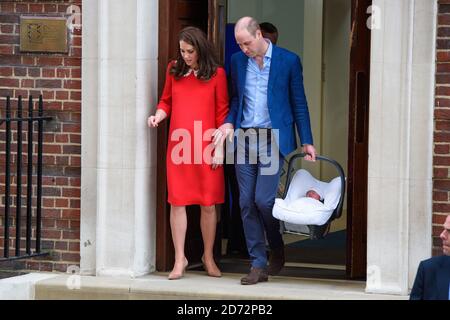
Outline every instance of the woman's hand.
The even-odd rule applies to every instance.
[[[156,115],[153,115],[148,118],[148,125],[151,129],[152,128],[158,127],[158,125],[161,121],[160,117]]]
[[[148,120],[148,125],[151,129],[152,128],[158,127],[159,123],[167,117],[165,116],[167,116],[165,112],[161,110],[157,110],[156,114],[149,117]]]
[[[214,153],[214,155],[212,159],[212,169],[214,170],[220,167],[224,162],[224,155],[223,146],[219,147],[216,147]]]
[[[225,123],[217,129],[215,131],[213,134],[213,142],[215,146],[222,145],[225,141],[228,136],[229,139],[231,143],[233,141],[234,131],[234,127],[233,125],[229,123]]]

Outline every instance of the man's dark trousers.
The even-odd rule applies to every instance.
[[[270,140],[270,133],[266,143],[261,143],[261,137],[257,132],[258,140],[257,144],[251,139],[238,139],[238,145],[235,165],[236,169],[236,175],[240,188],[240,200],[241,214],[247,246],[253,267],[258,268],[267,268],[267,258],[265,237],[266,235],[271,250],[281,249],[284,245],[280,231],[279,221],[272,216],[272,212],[279,183],[281,171],[284,159],[277,147],[275,142]],[[245,148],[245,163],[243,163],[244,156],[239,156]],[[257,156],[251,161],[251,153]],[[278,154],[278,157],[271,157],[272,154]]]

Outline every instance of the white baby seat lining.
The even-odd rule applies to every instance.
[[[285,227],[289,230],[290,224],[299,225],[324,225],[330,218],[339,203],[341,192],[341,177],[336,177],[329,182],[325,182],[318,180],[314,177],[306,170],[300,169],[295,174],[289,186],[287,194],[285,199],[277,198],[273,209],[273,216],[278,219],[286,222]],[[324,203],[312,198],[306,197],[306,192],[311,189],[317,189],[324,198]],[[292,226],[293,231],[299,231],[299,226]]]

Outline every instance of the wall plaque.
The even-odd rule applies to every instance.
[[[68,53],[68,32],[66,24],[66,18],[60,17],[52,17],[22,16],[20,20],[20,51],[25,52],[65,53]]]

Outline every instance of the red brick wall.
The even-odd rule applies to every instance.
[[[81,0],[65,1],[2,1],[0,3],[0,106],[2,118],[5,114],[5,96],[9,94],[13,98],[13,111],[16,107],[16,102],[19,95],[25,96],[25,103],[29,94],[37,98],[39,94],[43,94],[45,115],[53,116],[54,120],[44,125],[43,188],[42,248],[51,252],[50,256],[31,259],[12,263],[15,269],[27,269],[45,271],[65,271],[69,265],[79,265],[80,235],[80,189],[81,167],[81,30],[74,30],[69,37],[69,54],[31,54],[19,52],[19,16],[24,15],[55,16],[66,16],[67,7],[71,4],[81,5]],[[2,198],[0,212],[0,256],[3,256],[3,229],[5,166],[5,126],[1,125],[0,130],[2,135],[0,141],[0,182]],[[22,194],[26,195],[26,172],[24,172]],[[11,216],[15,216],[15,198],[12,198]],[[14,248],[15,227],[10,232],[12,237],[11,248]],[[15,185],[15,162],[11,168],[13,182]],[[22,167],[26,170],[27,158],[24,154]],[[15,140],[18,136],[13,136],[13,151],[15,151]],[[14,184],[11,193],[15,194]],[[26,204],[25,198],[21,203]],[[13,161],[17,159],[14,154]],[[23,152],[27,150],[25,145]],[[12,218],[13,227],[15,222]]]
[[[438,26],[437,37],[437,57],[436,90],[435,113],[434,149],[433,200],[433,255],[438,255],[442,254],[442,245],[439,236],[443,229],[442,225],[450,211],[449,195],[450,187],[450,88],[450,0],[439,0]]]

